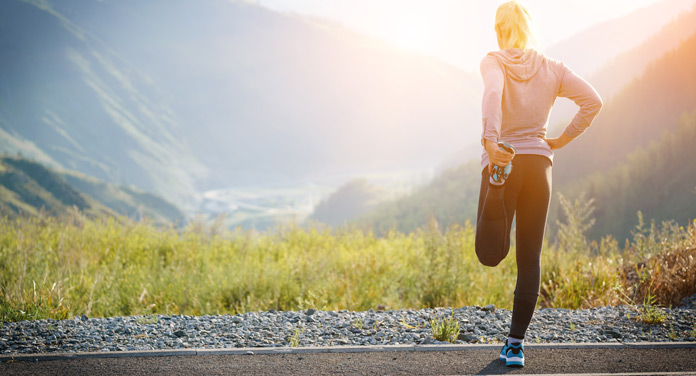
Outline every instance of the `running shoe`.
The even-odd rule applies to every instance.
[[[524,367],[524,349],[522,343],[518,343],[516,344],[506,345],[507,349],[506,356],[506,366],[511,367]]]
[[[492,171],[490,177],[490,183],[498,186],[503,185],[509,176],[512,171],[513,166],[511,162],[503,167],[493,164]],[[500,149],[513,154],[513,157],[516,153],[516,148],[510,144],[501,140],[498,144]]]
[[[499,355],[499,359],[502,361],[506,361],[507,359],[507,352],[509,348],[508,342],[507,339]]]

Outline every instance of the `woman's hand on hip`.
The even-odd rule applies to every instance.
[[[560,136],[555,138],[544,138],[544,140],[549,146],[551,150],[556,150],[560,149],[565,146],[571,141],[574,139],[564,133]]]

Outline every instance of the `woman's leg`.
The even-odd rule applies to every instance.
[[[516,156],[515,167],[524,177],[519,193],[516,210],[517,221],[516,226],[516,256],[518,273],[514,301],[510,337],[523,339],[532,317],[538,299],[540,283],[540,258],[548,210],[551,194],[551,162],[543,156],[530,155]]]
[[[513,170],[504,185],[500,187],[490,186],[489,181],[489,175],[488,168],[483,168],[477,218],[477,224],[475,242],[475,251],[480,262],[484,265],[493,267],[499,264],[507,255],[510,245],[510,232],[520,187],[522,180],[519,171]]]

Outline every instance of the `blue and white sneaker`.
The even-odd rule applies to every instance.
[[[509,348],[508,342],[507,339],[499,355],[499,359],[502,361],[506,361],[507,359],[507,352]]]
[[[506,166],[502,167],[494,164],[490,176],[490,183],[494,185],[503,185],[509,176],[512,171],[512,163],[508,163]],[[516,154],[516,148],[510,144],[501,140],[498,144],[499,148],[509,153]]]
[[[522,343],[518,343],[516,344],[506,345],[507,349],[506,356],[506,366],[511,367],[524,367],[524,348]]]

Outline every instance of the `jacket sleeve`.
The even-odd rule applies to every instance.
[[[564,130],[565,134],[573,138],[577,137],[583,133],[591,124],[603,105],[601,98],[592,86],[587,82],[576,74],[564,64],[561,64],[562,73],[560,86],[558,96],[569,98],[580,107],[578,111],[574,117]]]
[[[500,64],[495,57],[488,55],[481,60],[480,69],[484,87],[482,102],[482,123],[483,129],[481,139],[482,145],[485,139],[495,142],[498,142],[501,130],[502,114],[502,98],[504,86],[504,72]]]

